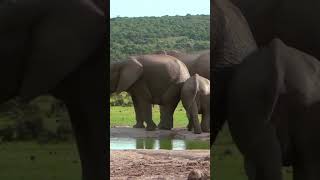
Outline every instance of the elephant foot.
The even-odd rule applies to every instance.
[[[154,131],[157,127],[155,123],[153,122],[151,122],[147,124],[146,130],[149,131]]]
[[[194,134],[201,134],[202,133],[202,129],[200,127],[196,128],[198,127],[194,127]]]
[[[158,127],[159,129],[164,130],[170,130],[173,128],[171,126],[167,125],[159,124]]]
[[[132,127],[135,128],[145,128],[145,127],[143,123],[137,123]]]
[[[203,132],[209,133],[210,131],[210,129],[202,129]]]
[[[189,123],[187,126],[188,131],[192,131],[192,127]]]

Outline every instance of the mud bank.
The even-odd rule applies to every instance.
[[[197,169],[202,171],[207,177],[206,179],[210,179],[210,150],[185,150],[181,151],[159,150],[116,150],[111,152],[111,169],[110,174],[111,180],[159,180],[170,180],[174,179],[177,180],[186,180],[190,172]]]
[[[210,133],[194,134],[193,131],[188,131],[187,129],[183,128],[177,128],[170,130],[165,130],[145,131],[147,130],[141,128],[121,127],[113,127],[115,128],[111,128],[110,137],[112,138],[116,137],[120,137],[127,138],[127,137],[134,138],[158,138],[156,139],[163,138],[180,139],[201,140],[210,140]]]

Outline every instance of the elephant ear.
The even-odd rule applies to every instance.
[[[136,58],[132,57],[130,57],[120,71],[120,75],[117,88],[116,91],[118,93],[126,90],[131,87],[136,80],[138,80],[141,75],[143,71],[143,66]]]

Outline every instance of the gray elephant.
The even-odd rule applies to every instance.
[[[199,74],[195,74],[185,81],[181,91],[181,101],[186,111],[189,121],[188,128],[189,132],[193,127],[194,129],[194,133],[199,134],[203,131],[204,132],[209,132],[210,130],[210,81],[207,79],[198,75]],[[201,128],[198,118],[198,114],[202,114]]]
[[[23,102],[28,102],[40,95],[50,94],[62,100],[67,106],[73,128],[81,162],[83,180],[104,179],[108,178],[106,170],[109,162],[106,143],[108,131],[107,114],[106,109],[107,89],[106,85],[107,79],[106,69],[107,63],[106,44],[107,40],[106,17],[106,2],[97,0],[61,1],[50,0],[44,1],[20,1],[8,0],[0,2],[0,57],[1,61],[0,70],[0,79],[1,83],[0,90],[0,102],[4,102],[17,96]]]
[[[163,55],[145,55],[141,56],[131,57],[128,60],[114,63],[110,65],[110,93],[126,91],[131,95],[133,102],[136,115],[137,124],[133,127],[138,128],[144,128],[144,120],[147,125],[147,130],[153,130],[157,127],[152,120],[152,104],[160,104],[160,122],[157,128],[164,129],[169,129],[173,128],[173,113],[180,99],[180,92],[184,82],[190,77],[188,70],[184,63],[171,56]]]
[[[211,147],[226,120],[228,112],[228,91],[230,82],[233,77],[234,69],[238,65],[249,55],[258,49],[257,45],[250,30],[249,26],[246,20],[242,15],[239,9],[232,4],[229,0],[215,0],[214,2],[213,11],[211,15],[211,27],[212,25],[211,46],[212,50],[211,69],[213,77],[214,89],[213,99],[211,108],[212,108],[214,123],[211,123]]]
[[[250,180],[282,180],[281,165],[293,165],[294,179],[319,179],[319,168],[316,163],[320,160],[318,153],[320,149],[319,143],[316,143],[320,136],[317,132],[320,126],[316,120],[318,116],[319,95],[316,93],[319,88],[318,82],[320,65],[318,60],[296,49],[287,46],[279,40],[274,40],[267,46],[258,50],[246,21],[239,10],[228,1],[224,0],[215,0],[214,13],[211,20],[214,27],[213,31],[213,66],[215,90],[213,101],[213,118],[211,143],[215,141],[216,136],[223,124],[227,119],[232,137],[240,151],[244,155],[246,171]]]
[[[281,169],[281,165],[293,166],[293,176],[294,180],[314,180],[319,178],[320,167],[318,163],[320,160],[320,145],[319,141],[320,135],[320,124],[319,120],[320,104],[320,64],[319,60],[309,55],[294,48],[288,46],[278,39],[274,39],[268,46],[262,48],[245,59],[237,68],[234,74],[234,78],[230,86],[230,109],[228,119],[231,134],[240,150],[243,154],[246,160],[246,166],[248,174],[250,180],[265,179],[282,180]],[[257,165],[260,161],[264,163],[264,169],[258,169]],[[272,161],[265,161],[266,157]],[[266,170],[268,170],[268,174],[265,174]]]
[[[194,75],[196,73],[210,80],[210,52],[209,50],[205,50],[194,53],[190,53],[190,54],[174,50],[171,50],[167,51],[164,50],[155,52],[153,53],[157,54],[163,54],[172,56],[177,58],[185,64],[186,64],[187,67],[190,73],[190,75]]]

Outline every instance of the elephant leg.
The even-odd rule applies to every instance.
[[[271,112],[266,114],[265,110],[269,108],[264,105],[265,109],[261,107],[262,103],[258,99],[260,98],[252,98],[250,102],[249,97],[244,101],[237,101],[237,103],[229,103],[233,105],[230,111],[230,115],[228,121],[229,126],[231,135],[234,141],[238,147],[240,151],[244,156],[244,159],[249,159],[253,164],[255,168],[255,180],[281,180],[282,178],[281,170],[282,166],[281,150],[279,142],[276,133],[275,129],[269,120],[269,116]],[[242,96],[245,98],[251,96]],[[241,100],[236,98],[233,100]],[[239,106],[236,108],[234,107],[235,105]],[[244,105],[244,102],[248,103]]]
[[[205,111],[202,113],[202,115],[201,128],[203,132],[210,132],[210,113],[209,113]]]
[[[203,133],[202,132],[200,125],[200,123],[198,117],[198,111],[199,113],[198,107],[196,102],[193,102],[193,103],[190,109],[189,108],[189,112],[190,110],[189,115],[194,128],[194,133],[199,134]]]
[[[294,144],[293,159],[293,174],[294,180],[315,180],[319,179],[320,175],[320,153],[319,155],[320,150],[319,137],[320,139],[319,126],[319,120],[318,115],[319,109],[316,109],[317,112],[314,112],[313,117],[305,117],[300,119],[299,123],[297,123],[295,130],[293,134],[294,136],[293,140]],[[304,124],[300,123],[303,122]]]
[[[247,159],[245,159],[244,162],[244,166],[246,174],[248,178],[248,180],[256,180],[256,170],[255,166],[252,161],[251,161]]]
[[[78,70],[70,74],[64,81],[59,84],[57,88],[53,90],[52,94],[66,103],[69,113],[79,153],[82,167],[82,179],[85,180],[101,179],[102,180],[107,179],[107,169],[109,160],[109,156],[107,152],[109,145],[107,142],[109,127],[107,120],[107,86],[106,88],[107,77],[105,68],[106,64],[105,57],[97,63],[93,63],[93,58],[91,62],[82,65]]]
[[[174,103],[176,104],[161,105],[160,108],[160,117],[161,121],[158,126],[159,129],[171,130],[173,127],[173,115],[176,108],[178,104],[179,103]]]
[[[138,117],[140,118],[141,116],[141,121],[144,122],[146,122],[147,126],[146,129],[150,131],[151,131],[155,130],[157,126],[156,125],[153,121],[152,118],[152,104],[151,104],[143,99],[141,98],[137,98],[135,111],[138,113]]]
[[[136,124],[132,127],[137,128],[145,128],[144,123],[141,112],[138,109],[138,105],[136,97],[133,95],[131,95],[134,107],[136,119]]]
[[[187,127],[188,131],[191,131],[193,128],[193,122],[191,121],[191,117],[189,113],[187,112],[186,111],[186,115],[188,119],[188,123]]]
[[[159,129],[165,129],[169,130],[173,128],[173,115],[176,108],[178,104],[180,99],[180,95],[181,85],[173,85],[171,86],[170,86],[162,97],[161,101],[162,103],[162,105],[160,105],[160,122],[158,126]]]
[[[99,117],[98,113],[101,113],[97,106],[87,106],[83,105],[86,102],[78,102],[82,104],[81,105],[77,105],[73,103],[67,103],[67,107],[70,115],[72,125],[77,143],[78,148],[81,161],[82,168],[82,172],[83,180],[98,179],[106,179],[103,177],[107,177],[107,155],[107,135],[108,127],[106,121],[107,117],[105,116],[102,122],[102,117]],[[94,107],[98,109],[89,112],[87,109],[93,109]],[[95,101],[91,104],[96,103]]]
[[[319,164],[315,163],[304,163],[300,162],[299,164],[294,164],[293,167],[293,180],[318,180],[320,175],[320,171]]]
[[[251,126],[251,128],[255,128],[253,133],[249,127],[241,130],[235,130],[236,126],[232,121],[229,125],[231,134],[240,151],[243,153],[245,159],[250,159],[254,164],[256,172],[254,173],[256,176],[255,180],[282,180],[281,168],[282,166],[280,145],[273,129],[271,126],[267,127]]]

